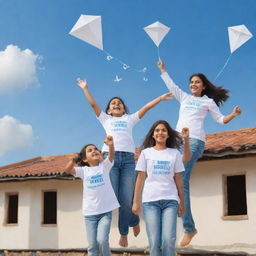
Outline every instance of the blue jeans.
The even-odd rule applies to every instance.
[[[196,232],[195,224],[193,218],[191,210],[190,197],[190,184],[189,184],[192,171],[193,167],[196,162],[201,156],[203,154],[205,142],[198,139],[192,138],[190,138],[190,149],[191,157],[190,161],[184,164],[185,170],[186,171],[182,172],[184,188],[184,197],[185,213],[182,218],[184,230],[185,233]]]
[[[112,217],[112,212],[109,212],[101,214],[88,216],[84,216],[88,243],[88,255],[91,256],[110,256],[111,254],[109,246],[109,236]]]
[[[178,207],[178,202],[175,200],[158,200],[160,201],[147,202],[143,203],[143,211],[145,219],[146,227],[147,234],[149,242],[150,255],[155,256],[175,256],[176,254],[175,250],[176,234],[176,230]]]
[[[133,153],[127,152],[116,151],[115,154],[114,165],[110,172],[110,177],[113,189],[118,200],[120,205],[119,212],[119,218],[118,222],[119,232],[122,235],[127,235],[129,231],[129,226],[131,227],[136,226],[139,222],[139,216],[132,213],[132,206],[134,190],[136,178],[135,164],[134,155]],[[108,154],[106,151],[104,154],[104,159]]]

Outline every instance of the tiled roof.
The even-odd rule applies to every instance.
[[[256,153],[256,126],[255,128],[251,128],[236,130],[225,132],[214,133],[206,135],[206,143],[204,152],[204,156],[209,156],[209,155],[217,157],[228,155]]]
[[[33,178],[45,176],[59,176],[63,175],[64,171],[64,169],[69,160],[75,155],[72,154],[67,154],[69,155],[48,156],[44,157],[40,157],[34,158],[20,162],[0,167],[0,179],[4,177],[8,177],[12,178],[19,177],[23,177],[29,179],[29,178]]]
[[[43,157],[39,157],[8,165],[0,167],[0,181],[8,179],[10,180],[21,179],[48,178],[46,177],[52,178],[53,177],[58,178],[69,177],[64,173],[64,169],[69,160],[75,155],[73,154],[69,154],[67,155],[49,156]],[[206,144],[204,154],[201,160],[205,160],[211,158],[218,158],[230,156],[235,155],[256,154],[256,127],[254,128],[250,128],[238,130],[208,134],[206,137]]]

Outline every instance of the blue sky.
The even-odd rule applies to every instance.
[[[160,53],[168,71],[183,90],[188,91],[188,77],[193,73],[198,72],[205,73],[212,82],[230,54],[227,27],[245,24],[252,34],[256,34],[256,0],[165,0],[161,1],[145,0],[54,0],[0,0],[0,166],[38,156],[57,155],[80,151],[84,144],[93,143],[101,147],[105,134],[79,87],[75,83],[76,77],[87,78],[92,95],[104,110],[109,99],[114,96],[119,96],[124,99],[131,113],[136,111],[149,101],[167,91],[156,66],[157,56],[157,48],[144,31],[144,27],[158,20],[172,28],[160,45]],[[206,119],[205,126],[207,133],[255,127],[255,110],[256,78],[255,74],[256,60],[256,42],[254,37],[233,53],[226,68],[216,82],[231,91],[229,100],[220,109],[225,114],[229,114],[236,104],[242,108],[243,114],[228,124],[223,126],[215,123],[210,116]],[[142,80],[143,75],[130,69],[124,70],[116,60],[106,61],[106,53],[68,34],[81,14],[102,16],[102,24],[104,49],[127,64],[139,69],[147,66],[147,82]],[[135,145],[139,145],[153,122],[159,119],[166,119],[174,128],[177,121],[179,105],[175,99],[160,104],[148,113],[134,129]],[[120,83],[113,82],[116,74],[124,79]]]

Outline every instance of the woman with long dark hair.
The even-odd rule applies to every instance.
[[[189,181],[192,170],[195,163],[203,153],[204,149],[205,141],[204,120],[209,111],[215,121],[221,124],[226,124],[241,113],[241,109],[236,106],[230,114],[225,116],[219,111],[219,106],[228,99],[228,90],[214,85],[209,81],[205,75],[200,73],[192,75],[189,79],[190,83],[189,87],[191,94],[185,92],[175,84],[166,71],[163,63],[160,59],[157,64],[160,70],[162,79],[163,79],[167,87],[173,95],[180,103],[179,117],[176,129],[179,133],[183,127],[188,127],[190,132],[190,147],[191,157],[189,162],[185,163],[185,171],[183,174],[184,191],[185,211],[183,218],[184,235],[180,243],[180,246],[187,246],[197,232],[192,215],[190,203],[190,196]]]

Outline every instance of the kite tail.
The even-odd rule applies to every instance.
[[[122,65],[124,69],[131,69],[137,72],[145,72],[144,69],[138,69],[128,65],[128,64],[125,63],[121,60],[113,56],[108,52],[105,50],[103,50],[107,56],[107,58],[108,60],[114,59]],[[108,58],[109,56],[109,59]]]
[[[231,53],[224,65],[215,78],[214,81],[214,83],[221,74],[227,65],[232,55]]]

